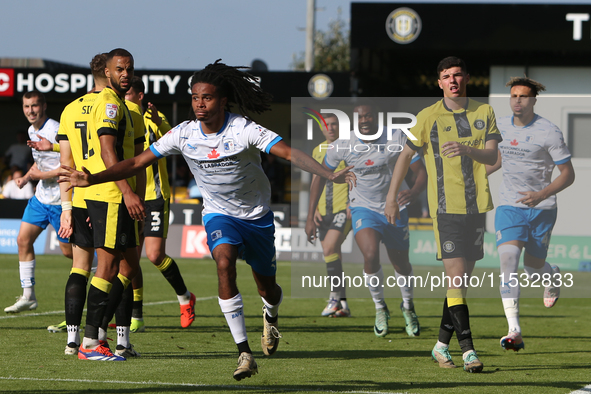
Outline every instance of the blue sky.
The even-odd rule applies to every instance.
[[[219,58],[231,65],[250,65],[253,59],[263,59],[271,71],[285,71],[290,69],[293,54],[305,51],[305,34],[306,14],[306,0],[172,0],[165,2],[161,0],[107,0],[93,1],[67,0],[19,0],[1,2],[4,17],[0,27],[0,34],[4,39],[0,49],[0,57],[40,58],[85,66],[94,55],[118,47],[125,48],[133,52],[137,69],[199,69]],[[317,14],[316,29],[326,30],[330,20],[337,18],[340,6],[343,20],[350,21],[350,0],[316,0]],[[535,4],[560,2],[539,0],[519,2]],[[591,4],[589,0],[572,0],[567,3]],[[454,1],[454,3],[478,3],[474,1]],[[405,1],[408,5],[420,1]],[[510,1],[496,1],[500,3],[515,3]],[[372,2],[398,2],[376,0]]]

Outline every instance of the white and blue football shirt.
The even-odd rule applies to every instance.
[[[51,205],[60,205],[60,191],[59,184],[56,177],[47,179],[41,180],[37,185],[35,195],[41,203]],[[32,148],[32,156],[39,170],[43,172],[54,170],[60,167],[60,153],[51,151],[38,151]],[[59,127],[59,122],[52,119],[48,118],[39,130],[35,130],[34,125],[29,126],[28,132],[30,140],[35,141],[41,141],[37,134],[49,140],[52,144],[56,144],[56,137]]]
[[[252,220],[261,218],[270,211],[271,186],[261,166],[260,150],[269,153],[272,146],[283,139],[275,133],[237,114],[225,113],[225,123],[217,134],[205,134],[202,130],[200,121],[185,121],[172,129],[149,148],[159,158],[177,153],[183,156],[189,167],[203,196],[203,216],[213,213],[228,215],[241,219]]]
[[[536,114],[531,122],[525,126],[515,126],[513,122],[513,116],[509,116],[499,119],[498,126],[504,140],[499,145],[502,159],[503,181],[500,188],[500,196],[499,205],[508,205],[527,209],[527,205],[515,202],[525,196],[518,192],[533,191],[540,191],[551,183],[552,172],[555,166],[566,163],[571,160],[571,155],[565,143],[561,130],[551,122]],[[556,209],[556,194],[539,203],[535,209]]]

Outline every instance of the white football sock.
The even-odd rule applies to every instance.
[[[283,298],[283,293],[281,288],[278,284],[279,290],[280,288],[281,293],[279,301],[276,305],[272,305],[270,304],[262,297],[261,298],[266,308],[266,311],[269,316],[269,317],[273,317],[277,316],[279,307],[282,302]]]
[[[79,326],[77,325],[67,325],[67,342],[68,344],[73,342],[77,345],[80,345],[80,335]]]
[[[35,270],[36,260],[34,259],[31,261],[19,261],[19,271],[21,286],[23,289],[23,296],[29,300],[36,300],[34,289],[35,281]]]
[[[130,327],[128,326],[117,326],[117,345],[120,345],[126,348],[130,347],[129,335],[130,331]]]
[[[98,347],[99,345],[99,340],[86,337],[84,337],[83,340],[83,348],[88,349],[94,349]]]
[[[177,295],[178,300],[180,305],[188,305],[190,302],[191,294],[189,290],[187,290],[187,292],[185,294],[181,295]]]
[[[516,274],[518,270],[519,261],[522,249],[515,245],[506,244],[498,246],[498,251],[500,259],[500,269],[502,277],[499,288],[505,313],[509,327],[509,332],[514,331],[521,332],[519,321],[519,304],[520,290],[519,279],[517,275],[510,276]]]
[[[413,300],[414,284],[410,277],[413,276],[413,271],[411,267],[411,271],[408,275],[404,275],[400,274],[395,270],[396,283],[400,290],[403,302],[403,307],[408,310],[414,307]]]
[[[365,284],[369,289],[370,293],[375,304],[376,310],[379,309],[387,308],[384,298],[383,277],[383,272],[381,267],[376,273],[369,274],[363,271],[365,280]]]
[[[226,300],[218,299],[220,307],[226,319],[235,343],[238,344],[247,341],[247,336],[243,311],[243,301],[240,293],[230,299]]]
[[[100,327],[99,328],[98,339],[102,341],[107,341],[107,331]]]

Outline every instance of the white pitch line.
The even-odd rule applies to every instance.
[[[578,390],[572,392],[569,394],[590,394],[591,392],[591,384],[588,385]]]
[[[12,314],[4,316],[0,316],[0,320],[3,319],[8,319],[20,317],[29,317],[51,315],[59,314],[63,314],[66,312],[63,310],[59,310],[57,311],[51,311],[38,313],[22,314],[18,313],[16,314]],[[145,303],[142,305],[146,306],[161,305],[165,304],[178,303],[178,299],[173,301],[171,300],[169,301],[164,301]],[[204,297],[196,298],[196,301],[204,301],[208,300],[217,299],[217,296],[210,296]]]
[[[29,381],[52,382],[70,382],[81,383],[104,384],[110,384],[145,385],[176,386],[185,387],[215,388],[228,389],[236,389],[267,390],[275,392],[298,392],[302,390],[302,388],[295,388],[291,389],[287,388],[278,388],[271,386],[253,386],[231,385],[215,385],[192,383],[177,383],[153,381],[135,381],[100,380],[78,379],[67,379],[55,378],[51,379],[33,378],[20,378],[9,376],[7,377],[0,377],[0,380]],[[306,391],[322,392],[327,393],[350,394],[403,394],[399,393],[378,391],[340,391],[306,388]]]

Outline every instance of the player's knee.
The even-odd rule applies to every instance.
[[[334,245],[330,245],[324,246],[323,244],[323,255],[325,256],[329,256],[339,252],[335,246]]]
[[[155,251],[150,250],[146,250],[146,255],[149,260],[156,266],[160,265],[166,256],[165,253],[161,253],[159,250]]]
[[[73,254],[71,244],[63,243],[60,242],[60,248],[62,252],[62,253],[66,258],[73,259]]]
[[[17,244],[19,249],[26,249],[32,246],[33,240],[27,235],[23,235],[19,233],[17,237]]]
[[[217,265],[218,278],[219,277],[236,277],[236,269],[235,262],[233,262],[229,259],[223,258],[218,261],[216,261]]]
[[[379,262],[379,255],[378,250],[370,249],[367,250],[363,252],[364,260],[365,262],[370,264],[374,264]]]

